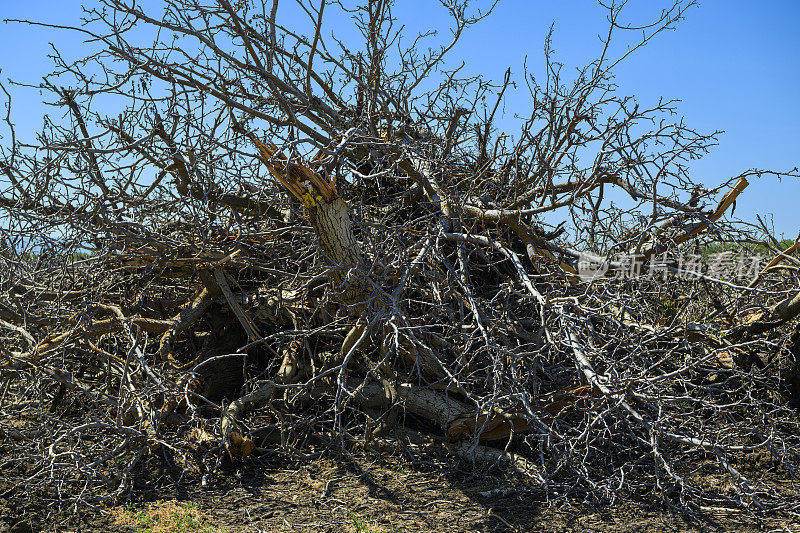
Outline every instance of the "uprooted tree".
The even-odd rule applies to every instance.
[[[171,0],[150,10],[124,0],[100,0],[78,28],[92,53],[75,61],[55,53],[55,71],[40,83],[59,113],[47,119],[34,142],[16,138],[10,97],[0,164],[0,389],[2,447],[12,460],[0,475],[33,491],[58,481],[61,498],[93,501],[126,495],[140,459],[159,447],[186,468],[209,472],[222,460],[243,460],[251,454],[330,448],[406,449],[433,443],[478,465],[512,468],[542,490],[597,496],[658,493],[685,508],[795,509],[799,504],[752,466],[754,459],[787,477],[795,473],[800,435],[795,408],[800,335],[793,320],[800,311],[795,248],[774,239],[768,228],[730,220],[728,213],[740,193],[764,171],[750,170],[719,185],[693,182],[688,165],[716,142],[716,134],[697,133],[675,116],[674,102],[643,103],[619,93],[612,74],[617,63],[678,22],[693,2],[677,2],[644,27],[624,25],[620,6],[608,6],[608,30],[599,58],[570,76],[563,73],[546,40],[544,76],[523,76],[530,103],[519,123],[501,117],[504,95],[515,86],[510,74],[500,83],[461,75],[447,60],[462,34],[492,11],[471,11],[467,0],[442,0],[452,22],[450,40],[422,51],[427,37],[405,36],[388,0],[265,2]],[[745,279],[686,269],[681,254],[731,253],[767,253],[773,260]],[[281,24],[284,9],[297,10],[306,26]],[[615,57],[611,39],[634,39]],[[726,479],[715,486],[702,481],[710,473]]]

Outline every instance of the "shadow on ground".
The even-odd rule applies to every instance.
[[[194,503],[220,530],[232,533],[248,531],[349,531],[363,533],[440,531],[475,532],[528,531],[556,532],[703,531],[751,531],[800,526],[784,519],[765,520],[760,522],[742,515],[722,514],[690,517],[660,505],[629,501],[612,506],[565,500],[542,491],[508,475],[472,471],[466,464],[454,464],[453,458],[429,457],[412,463],[404,459],[361,453],[354,457],[329,454],[313,461],[301,461],[276,455],[267,455],[224,466],[216,473],[207,475],[205,485],[199,475],[186,473],[168,456],[156,453],[141,464],[128,505],[135,509],[144,508],[150,502],[175,500]],[[0,533],[39,531],[124,531],[136,528],[117,524],[111,508],[61,507],[54,494],[33,498],[18,487],[0,488]]]

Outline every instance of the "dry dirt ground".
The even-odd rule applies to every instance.
[[[800,531],[800,517],[753,518],[738,514],[709,514],[691,517],[654,502],[644,502],[603,505],[561,499],[552,493],[549,497],[506,474],[475,474],[467,465],[436,457],[413,463],[398,457],[380,458],[363,454],[345,459],[325,458],[301,462],[275,456],[265,456],[225,466],[203,485],[198,477],[189,475],[169,463],[168,458],[153,456],[141,466],[133,498],[125,507],[93,509],[83,506],[77,513],[71,508],[59,508],[57,501],[34,497],[17,487],[0,487],[0,532],[58,531],[63,532],[159,531],[128,521],[126,526],[119,516],[154,507],[165,501],[191,506],[204,514],[203,527],[191,526],[167,531],[243,532],[318,531],[368,533],[437,531],[480,532],[522,531],[545,532],[714,531]]]

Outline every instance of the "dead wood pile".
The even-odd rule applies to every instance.
[[[350,12],[366,43],[361,53],[325,36],[319,2],[298,2],[312,15],[309,38],[281,26],[269,5],[173,2],[164,14],[147,14],[122,0],[103,0],[80,31],[91,35],[100,50],[80,63],[57,57],[57,72],[42,83],[65,118],[47,121],[34,146],[13,139],[0,156],[0,480],[33,492],[56,484],[61,501],[90,503],[127,496],[143,456],[166,453],[188,472],[213,473],[222,460],[246,461],[266,452],[304,457],[324,449],[404,449],[412,455],[431,441],[481,467],[510,467],[550,497],[569,494],[606,500],[654,494],[688,509],[794,510],[798,505],[775,480],[795,476],[800,441],[796,409],[800,347],[797,243],[779,243],[763,228],[730,219],[736,200],[763,171],[751,170],[709,190],[694,184],[686,165],[716,141],[670,119],[671,102],[647,108],[616,94],[607,51],[568,84],[547,50],[547,81],[529,81],[531,112],[514,137],[497,132],[498,109],[511,80],[497,86],[443,68],[447,44],[425,55],[395,51],[391,2],[367,1]],[[683,257],[706,259],[711,252],[722,258],[765,256],[757,271],[724,276],[687,268]],[[648,29],[636,48],[680,19],[687,6],[678,2]],[[465,2],[449,2],[456,37],[484,15],[465,15]],[[140,26],[165,32],[150,49],[135,45]],[[623,32],[619,8],[610,9],[612,31]]]

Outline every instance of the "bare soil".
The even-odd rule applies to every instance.
[[[333,532],[346,531],[363,533],[441,531],[476,532],[524,531],[538,532],[739,531],[800,531],[800,517],[784,516],[756,517],[734,512],[702,512],[691,515],[679,512],[662,502],[621,498],[618,504],[571,500],[543,492],[505,473],[474,472],[470,467],[439,456],[412,463],[397,457],[378,457],[371,454],[337,458],[328,455],[310,462],[275,456],[264,456],[225,466],[202,482],[202,478],[179,469],[169,458],[155,454],[142,463],[128,506],[143,508],[148,502],[174,500],[194,503],[216,525],[226,532],[319,531]],[[112,515],[113,507],[94,508],[59,505],[57,491],[32,497],[22,487],[0,486],[0,533],[21,533],[38,531],[81,532],[135,531],[133,527],[120,525]]]

